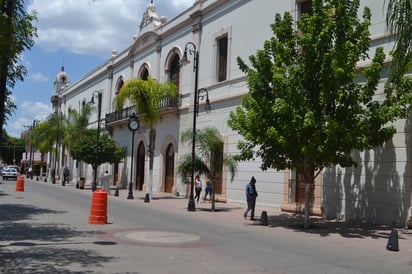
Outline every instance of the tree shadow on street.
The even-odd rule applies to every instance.
[[[44,214],[62,214],[66,212],[64,211],[58,211],[47,209],[43,209],[32,206],[19,204],[1,204],[0,207],[0,221],[4,222],[11,221],[28,220],[29,218],[30,220],[33,215]]]
[[[59,211],[18,204],[4,204],[0,206],[0,273],[96,273],[96,268],[104,267],[104,264],[119,260],[117,257],[101,255],[96,247],[98,245],[117,245],[116,241],[111,243],[98,241],[93,237],[101,231],[83,231],[70,227],[65,224],[53,223],[39,223],[30,221],[34,216],[44,214],[65,214],[67,211]]]
[[[383,238],[387,239],[389,237],[390,233],[393,228],[387,225],[369,224],[358,222],[346,222],[334,220],[329,220],[319,217],[312,216],[310,219],[310,225],[309,229],[305,229],[303,215],[297,214],[291,214],[285,213],[283,214],[268,216],[268,226],[273,228],[280,227],[298,232],[316,234],[323,237],[327,237],[336,234],[346,238],[371,238],[378,239]],[[254,224],[260,225],[260,218],[257,218]]]

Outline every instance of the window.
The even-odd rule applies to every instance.
[[[145,67],[140,76],[140,78],[143,80],[147,80],[149,75],[148,71]]]
[[[312,15],[312,1],[310,0],[306,1],[303,1],[298,3],[299,17],[304,14],[307,14]]]
[[[180,59],[178,55],[176,54],[175,54],[170,64],[169,71],[169,80],[173,83],[178,87],[179,87],[180,81]]]
[[[213,81],[217,83],[230,79],[231,53],[232,30],[232,26],[228,26],[218,30],[218,31],[213,34],[213,53],[215,57],[212,64],[211,68],[215,75]]]
[[[115,94],[118,94],[120,90],[123,86],[124,85],[124,81],[123,77],[122,77],[118,79],[116,87],[116,91]]]
[[[217,74],[218,72],[217,78],[218,82],[225,81],[227,78],[227,68],[228,48],[228,40],[227,35],[223,37],[219,38],[217,42],[218,51]]]
[[[147,80],[150,74],[149,73],[149,65],[146,63],[145,63],[140,67],[137,77],[143,80]]]

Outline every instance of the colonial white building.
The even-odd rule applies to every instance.
[[[181,193],[187,194],[188,189],[177,174],[176,169],[180,156],[191,151],[191,145],[180,143],[180,133],[192,128],[196,75],[194,71],[195,58],[198,53],[198,89],[206,89],[212,106],[211,111],[204,111],[204,100],[200,100],[200,109],[196,124],[198,129],[214,125],[220,132],[224,148],[219,153],[237,154],[237,141],[241,138],[226,125],[229,114],[239,104],[242,96],[248,93],[246,77],[240,70],[235,59],[239,56],[245,60],[263,46],[263,42],[272,36],[270,26],[274,21],[275,14],[289,11],[297,18],[310,7],[310,0],[196,0],[191,7],[170,20],[157,15],[155,5],[151,3],[144,14],[138,34],[132,39],[129,47],[119,52],[113,51],[109,59],[76,82],[69,84],[68,75],[63,71],[57,75],[52,103],[55,111],[67,115],[70,108],[79,110],[97,93],[102,94],[101,123],[102,129],[107,130],[118,145],[127,148],[127,156],[122,163],[114,166],[104,165],[100,167],[99,174],[108,169],[114,176],[114,182],[125,188],[129,181],[131,166],[131,157],[133,153],[133,191]],[[354,154],[359,163],[359,167],[346,169],[338,167],[326,168],[318,178],[312,190],[314,197],[312,204],[312,213],[318,215],[404,226],[411,213],[411,130],[410,121],[397,121],[398,132],[391,142],[378,149]],[[230,180],[231,174],[223,167],[215,182],[218,201],[245,201],[245,185],[253,175],[257,178],[258,204],[278,207],[285,211],[301,212],[303,208],[303,185],[297,180],[293,170],[277,171],[260,171],[260,160],[240,163],[234,181]],[[114,109],[113,102],[119,90],[127,80],[138,77],[145,79],[149,76],[160,82],[173,81],[179,88],[179,101],[165,101],[159,109],[163,119],[157,124],[153,185],[148,185],[149,164],[148,160],[149,130],[143,126],[134,135],[134,151],[132,151],[132,133],[127,126],[128,118],[134,110],[130,104],[120,111]],[[372,31],[371,52],[378,46],[384,46],[387,54],[393,47],[385,31],[384,0],[362,0],[361,11],[366,4],[372,10]],[[73,172],[73,181],[84,176],[89,184],[93,179],[91,166],[80,167],[65,150],[57,169],[67,164]],[[179,66],[186,47],[189,51],[190,65]],[[91,118],[90,125],[96,128],[98,116],[97,110]]]

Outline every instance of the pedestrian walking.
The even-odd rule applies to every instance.
[[[196,201],[196,198],[198,203],[199,201],[200,196],[202,189],[202,183],[200,179],[200,175],[198,174],[195,178],[195,192],[196,194],[194,198]]]
[[[101,180],[102,189],[106,189],[104,190],[109,194],[111,194],[110,189],[110,182],[113,176],[109,174],[108,170],[107,169],[103,175],[102,173]]]
[[[69,177],[70,173],[68,167],[66,166],[63,171],[63,187],[67,181],[68,184],[69,182]]]
[[[213,190],[211,189],[213,189],[212,184],[212,180],[208,177],[210,176],[206,176],[205,179],[206,182],[205,193],[203,200],[205,201],[208,194],[209,194],[210,198],[210,201],[212,201]]]
[[[248,212],[251,211],[250,220],[254,220],[255,207],[256,203],[256,198],[258,195],[258,194],[255,187],[256,181],[255,177],[252,176],[251,180],[250,181],[246,186],[246,192],[247,208],[245,212],[244,213],[244,217],[246,220]]]

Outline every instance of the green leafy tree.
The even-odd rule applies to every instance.
[[[395,41],[394,50],[392,54],[394,58],[394,74],[396,79],[402,76],[406,71],[412,67],[412,0],[386,0],[388,4],[387,6],[386,23],[389,32],[393,37]]]
[[[44,153],[53,152],[55,156],[53,165],[53,169],[56,169],[58,155],[58,151],[57,147],[61,144],[65,147],[70,147],[71,143],[81,138],[86,133],[90,115],[93,109],[94,108],[87,104],[79,111],[71,108],[69,114],[67,117],[53,113],[45,120],[32,129],[27,140],[26,145],[36,147],[40,152]]]
[[[63,143],[69,146],[71,142],[82,137],[86,133],[89,123],[89,119],[93,109],[92,105],[87,104],[82,107],[80,111],[74,109],[70,109],[68,116],[65,121],[65,127],[64,138]]]
[[[99,136],[99,143],[97,148],[96,138],[97,134],[97,129],[88,129],[83,132],[82,138],[77,139],[70,143],[69,148],[72,157],[77,160],[90,164],[95,172],[100,165],[104,163],[109,163],[114,164],[118,163],[122,161],[125,155],[125,148],[118,147],[108,134],[104,133]]]
[[[0,159],[5,163],[9,165],[14,164],[18,164],[21,162],[23,153],[25,152],[24,141],[23,139],[19,138],[10,137],[4,129],[3,132],[3,137],[2,141],[0,145]]]
[[[412,69],[412,0],[388,0],[386,19],[386,24],[389,32],[395,43],[392,53],[391,52],[393,59],[390,68],[389,78],[385,85],[386,90],[395,89],[410,91],[412,90],[412,77],[405,74]]]
[[[39,151],[41,154],[41,162],[43,163],[45,160],[44,156],[45,154],[52,150],[52,146],[55,139],[50,138],[53,136],[50,133],[50,129],[52,129],[50,122],[47,120],[37,124],[34,128],[32,128],[27,136],[26,135],[25,141],[26,147],[30,147],[31,149]],[[40,173],[43,174],[43,171]]]
[[[156,126],[160,120],[161,117],[160,112],[160,103],[167,98],[173,99],[177,97],[178,89],[172,82],[160,83],[150,77],[146,80],[140,79],[132,79],[126,82],[124,86],[120,90],[114,102],[118,110],[121,110],[126,100],[128,100],[136,106],[137,113],[142,124],[148,127],[150,131],[149,134],[149,181],[148,183],[151,194],[152,188],[154,155],[156,135]]]
[[[58,148],[64,135],[65,127],[64,116],[53,113],[44,121],[35,126],[30,132],[28,138],[26,138],[26,146],[35,148],[39,150],[42,154],[50,152],[53,152],[54,156],[52,163],[50,163],[52,170],[56,170],[56,167],[58,159]],[[55,179],[56,178],[52,177],[53,183],[55,183]]]
[[[72,142],[82,138],[82,136],[86,133],[89,123],[89,119],[91,114],[94,109],[90,104],[86,104],[80,108],[80,112],[74,109],[70,109],[69,113],[65,120],[64,135],[62,142],[63,145],[69,149],[69,153],[71,153],[70,148]],[[83,165],[79,163],[78,167],[80,179],[82,177],[83,169]]]
[[[4,115],[3,119],[4,119],[3,125],[7,125],[7,122],[9,118],[14,113],[17,108],[17,107],[13,101],[11,95],[12,95],[10,91],[7,88],[6,90],[6,98],[4,104]],[[1,135],[0,138],[1,140]]]
[[[15,106],[10,97],[11,94],[9,89],[13,89],[16,81],[22,81],[27,74],[27,69],[23,65],[19,64],[21,54],[26,50],[30,49],[34,44],[34,37],[37,37],[37,29],[32,25],[32,21],[36,21],[36,12],[29,13],[24,10],[24,1],[20,0],[1,0],[0,3],[0,87],[0,141],[4,122],[7,120],[6,116],[11,114],[15,108]]]
[[[49,152],[53,150],[53,146],[58,138],[59,135],[63,135],[61,130],[63,122],[63,117],[55,114],[51,114],[46,120],[41,122],[31,129],[28,137],[26,140],[26,146],[32,146],[39,150],[40,152],[45,153]]]
[[[45,153],[49,152],[52,150],[53,144],[56,140],[56,135],[54,126],[52,120],[47,120],[43,122],[40,122],[37,126],[33,128],[29,134],[29,138],[27,140],[26,145],[28,146],[32,145],[37,148],[40,152]]]
[[[249,94],[244,96],[240,106],[230,114],[228,124],[244,138],[237,144],[240,151],[237,159],[244,160],[260,157],[262,161],[261,170],[272,168],[279,170],[294,169],[303,175],[306,184],[305,199],[305,228],[309,228],[309,187],[324,167],[335,165],[349,167],[357,164],[352,157],[351,151],[372,149],[381,145],[392,138],[396,130],[390,123],[407,115],[407,102],[411,100],[406,93],[392,93],[399,90],[386,90],[386,94],[375,96],[385,55],[382,48],[376,49],[375,56],[368,67],[360,70],[356,68],[358,61],[369,59],[368,55],[370,36],[369,29],[371,13],[369,9],[365,8],[362,21],[358,16],[359,0],[313,0],[313,15],[303,15],[297,23],[298,30],[290,13],[285,13],[283,18],[278,13],[272,26],[273,37],[265,42],[262,50],[249,57],[251,66],[247,65],[242,59],[238,58],[239,68],[248,75]],[[359,75],[364,82],[359,83]]]
[[[223,144],[218,129],[214,127],[206,127],[196,131],[195,140],[195,150],[196,148],[194,169],[196,174],[204,174],[210,177],[214,183],[216,177],[216,173],[222,166],[226,166],[230,170],[232,182],[237,171],[237,163],[232,155],[224,154],[222,158],[214,154],[216,151],[220,151],[220,149]],[[180,175],[184,182],[186,182],[187,178],[191,176],[192,164],[192,153],[187,153],[182,155],[179,161],[177,169],[178,174]],[[186,130],[181,135],[181,142],[191,144],[193,138],[193,134],[192,130]],[[215,204],[213,194],[212,209],[214,209]]]

